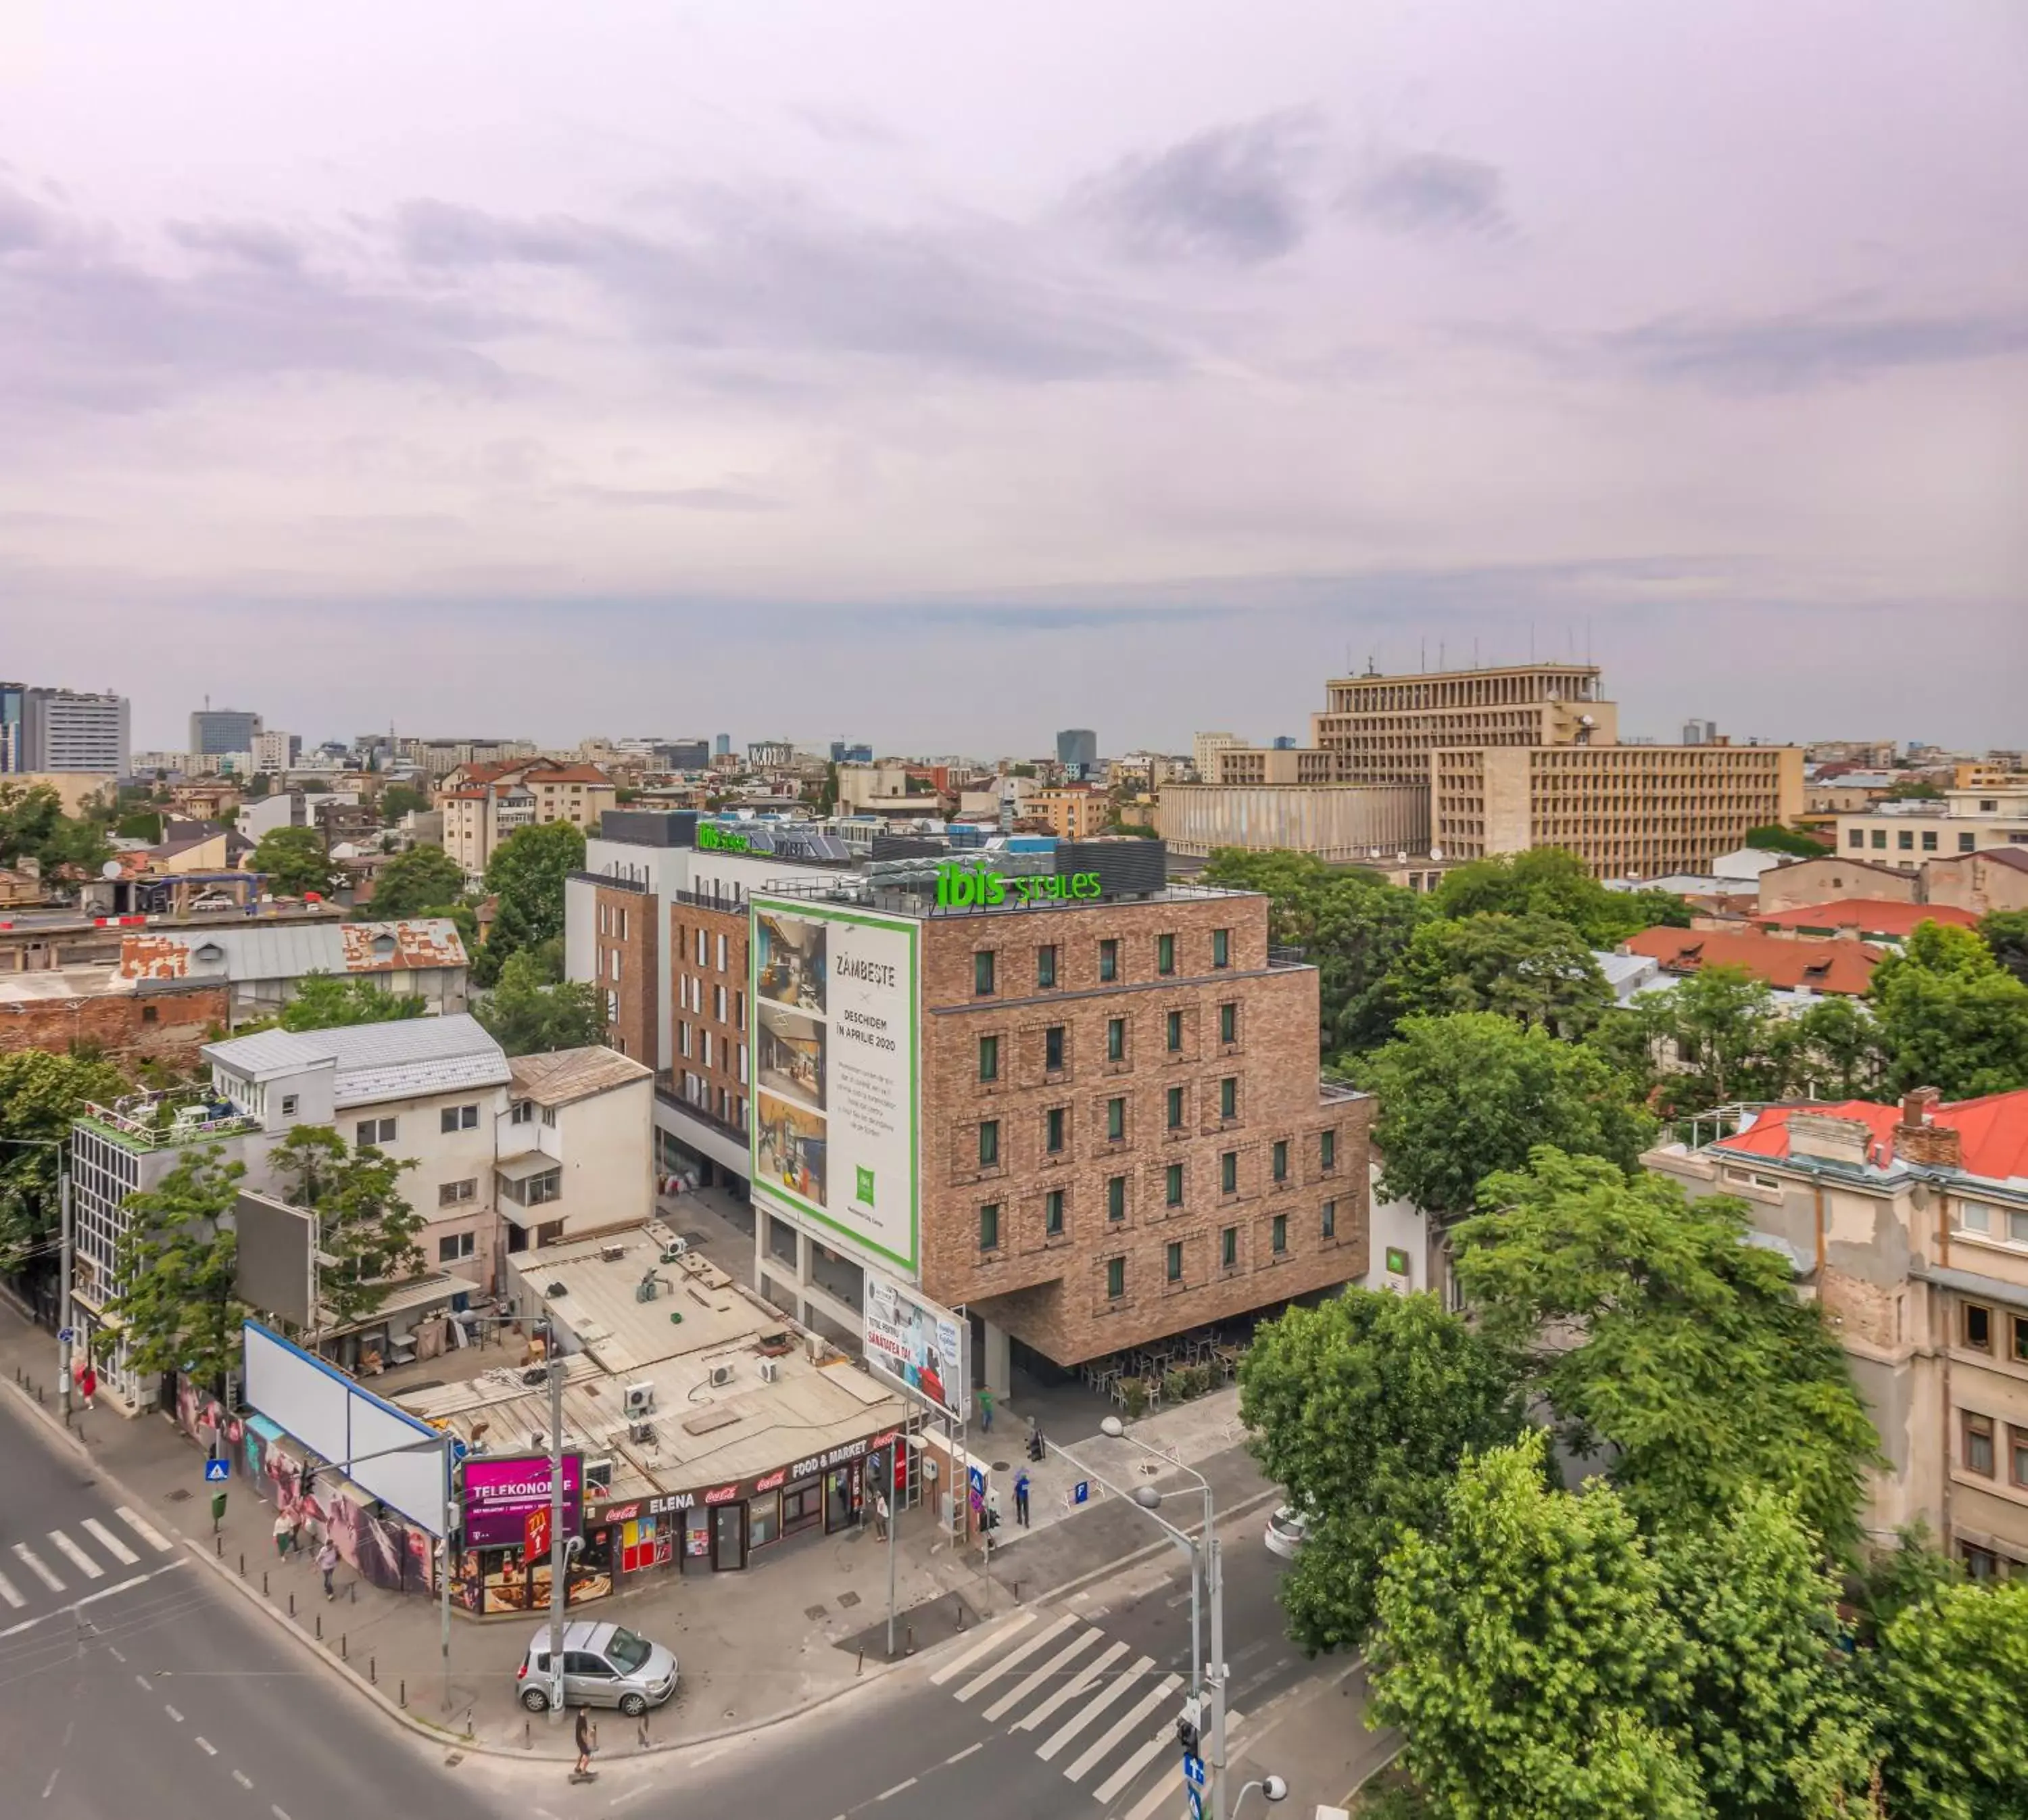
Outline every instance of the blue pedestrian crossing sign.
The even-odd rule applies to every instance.
[[[1186,1794],[1188,1800],[1190,1820],[1203,1820],[1202,1798],[1199,1789],[1194,1785],[1186,1786]]]
[[[204,1463],[204,1478],[206,1482],[217,1482],[228,1481],[230,1477],[230,1462],[226,1458],[206,1459]]]
[[[1193,1789],[1203,1787],[1206,1779],[1205,1768],[1201,1758],[1193,1754],[1185,1755],[1182,1760],[1185,1781]]]

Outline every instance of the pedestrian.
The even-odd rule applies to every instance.
[[[1029,1476],[1024,1469],[1018,1474],[1014,1482],[1016,1520],[1018,1526],[1030,1527],[1030,1509],[1031,1484]]]
[[[590,1763],[596,1743],[596,1733],[587,1708],[580,1706],[578,1711],[575,1733],[578,1755],[574,1774],[580,1778],[590,1775]]]
[[[273,1534],[278,1559],[286,1559],[295,1539],[295,1520],[287,1510],[278,1512],[273,1527]]]
[[[76,1383],[82,1398],[83,1408],[88,1411],[94,1409],[97,1382],[94,1371],[88,1359],[80,1366],[76,1375]]]
[[[981,1415],[983,1432],[990,1433],[991,1430],[994,1405],[994,1394],[990,1387],[983,1387],[979,1393],[979,1402]]]
[[[339,1563],[340,1557],[334,1539],[328,1533],[316,1559],[322,1575],[324,1592],[328,1601],[335,1599],[333,1575]]]
[[[886,1540],[888,1533],[889,1507],[884,1492],[876,1492],[875,1504],[875,1531],[877,1540]]]

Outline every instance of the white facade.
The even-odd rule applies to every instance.
[[[83,693],[63,689],[34,687],[25,690],[23,704],[21,771],[28,772],[83,772],[124,776],[129,773],[129,700],[118,694]]]
[[[2009,847],[2028,847],[2028,791],[1991,789],[1947,791],[1941,799],[1880,804],[1863,812],[1838,816],[1834,854],[1849,860],[1863,860],[1908,871],[1918,871],[1927,860]]]

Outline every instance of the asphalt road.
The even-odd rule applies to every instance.
[[[382,1814],[476,1820],[498,1811],[489,1796],[464,1787],[442,1754],[398,1729],[137,1513],[29,1419],[0,1399],[0,1811],[33,1820],[353,1820]]]

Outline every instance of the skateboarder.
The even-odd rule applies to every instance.
[[[581,1707],[578,1711],[575,1729],[578,1758],[572,1774],[574,1781],[594,1779],[595,1774],[589,1767],[596,1743],[596,1732],[587,1709]]]

